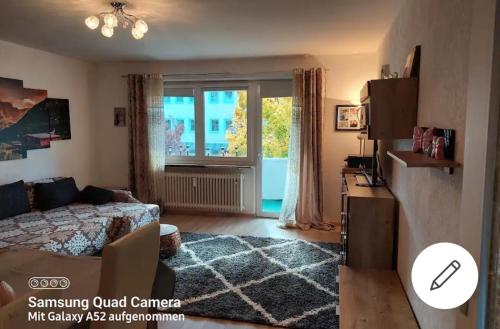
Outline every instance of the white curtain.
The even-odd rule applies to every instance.
[[[288,150],[288,163],[285,187],[284,196],[279,217],[279,226],[283,228],[295,227],[296,221],[296,210],[299,192],[300,158],[300,141],[301,119],[301,115],[303,104],[303,97],[302,99],[304,85],[302,77],[303,71],[302,69],[295,69],[293,72],[293,90],[292,113],[292,123],[290,133],[290,138]]]

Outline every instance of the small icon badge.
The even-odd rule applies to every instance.
[[[457,244],[444,242],[431,245],[419,253],[414,262],[411,273],[411,281],[415,292],[420,299],[429,306],[439,309],[452,309],[460,306],[469,300],[473,294],[477,286],[478,280],[478,270],[474,259],[470,253],[465,249]]]
[[[435,290],[441,288],[455,273],[459,270],[461,265],[458,261],[454,260],[433,280],[431,286],[430,291]]]
[[[70,286],[70,282],[68,278],[64,277],[33,277],[28,280],[28,286],[32,289],[66,289]]]

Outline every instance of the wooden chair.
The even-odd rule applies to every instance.
[[[120,299],[126,296],[129,303],[131,298],[136,296],[142,299],[149,299],[151,295],[156,273],[159,255],[160,241],[159,242],[160,225],[156,222],[145,226],[131,233],[104,247],[101,268],[101,279],[99,287],[99,296],[106,299]],[[147,326],[146,322],[135,322],[128,324],[121,322],[108,321],[104,322],[95,321],[90,324],[90,329],[98,329],[131,328],[143,329]],[[106,310],[107,313],[114,313],[118,314],[124,311],[131,314],[136,313],[148,314],[148,308],[130,308],[120,309],[115,308]]]

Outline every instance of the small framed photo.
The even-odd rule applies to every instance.
[[[121,127],[125,127],[126,125],[126,109],[123,107],[116,107],[118,108],[114,108],[114,126]]]
[[[364,129],[366,125],[366,113],[365,106],[343,105],[336,105],[336,111],[335,130],[340,131],[359,131]]]
[[[420,59],[421,50],[421,46],[416,46],[408,55],[406,61],[403,71],[403,73],[402,78],[418,77],[419,75]]]

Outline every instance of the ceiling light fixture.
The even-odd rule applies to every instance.
[[[120,25],[125,29],[132,25],[131,35],[136,39],[142,39],[148,30],[148,26],[145,21],[125,12],[126,4],[125,2],[110,2],[113,10],[109,12],[103,12],[85,19],[85,23],[87,27],[93,30],[97,29],[99,26],[101,17],[104,24],[101,29],[102,35],[109,38],[113,36],[114,32],[114,28]]]

